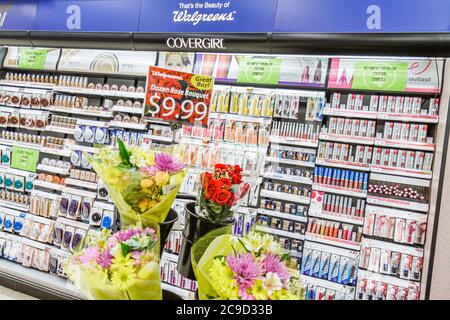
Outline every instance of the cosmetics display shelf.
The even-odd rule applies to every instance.
[[[381,182],[393,183],[397,183],[402,184],[406,186],[415,186],[429,188],[431,184],[431,181],[427,179],[423,179],[401,176],[395,176],[387,174],[375,173],[371,173],[370,176],[370,180],[373,180]]]
[[[282,252],[286,253],[284,254],[289,254],[290,257],[294,257],[300,259],[302,258],[302,253],[301,251],[289,250],[283,249]],[[296,277],[296,278],[300,276],[299,275],[298,270],[291,270],[294,272],[290,272],[291,274],[291,276]]]
[[[414,178],[431,179],[432,177],[432,171],[424,170],[419,170],[403,168],[384,166],[372,164],[371,167],[371,172],[384,174],[388,174],[398,176],[402,176]]]
[[[244,115],[227,113],[211,112],[209,115],[209,119],[230,120],[246,122],[249,122],[263,124],[270,124],[272,120],[271,117],[256,116]]]
[[[203,146],[215,146],[231,148],[242,149],[247,151],[262,152],[266,152],[268,147],[264,145],[256,145],[243,143],[223,141],[217,141],[200,138],[188,137],[184,136],[180,138],[180,143],[196,145]]]
[[[36,294],[43,299],[56,298],[63,299],[78,300],[85,299],[84,295],[74,287],[72,283],[67,280],[48,273],[23,266],[17,263],[0,258],[0,277],[5,279],[5,283],[15,282],[15,287],[20,288],[33,295]]]
[[[7,173],[14,175],[24,176],[24,177],[34,174],[31,172],[22,170],[14,169],[9,166],[5,165],[0,165],[0,172]]]
[[[320,140],[347,143],[357,144],[362,145],[373,145],[374,143],[374,138],[370,137],[354,136],[335,134],[324,133],[320,133],[320,137],[319,135]]]
[[[71,193],[69,194],[74,194],[91,198],[95,199],[97,196],[97,192],[88,191],[76,188],[66,186],[61,190],[64,192]]]
[[[165,290],[170,291],[180,296],[185,300],[194,300],[195,296],[195,292],[190,290],[179,287],[175,285],[170,284],[166,282],[162,282],[161,285],[162,289]]]
[[[301,222],[307,222],[307,218],[306,216],[302,216],[289,213],[285,213],[271,210],[263,209],[257,209],[257,213],[269,216],[276,217],[289,220]]]
[[[1,145],[12,146],[18,146],[32,149],[36,149],[40,150],[43,146],[39,144],[27,143],[17,141],[17,142],[12,140],[6,139],[0,139],[0,143]]]
[[[374,145],[376,146],[385,147],[390,147],[394,148],[407,149],[423,151],[435,151],[435,144],[433,143],[425,143],[409,141],[394,140],[382,139],[375,139]]]
[[[320,218],[337,221],[345,223],[348,223],[362,226],[364,223],[364,217],[358,217],[354,216],[342,215],[330,212],[323,211],[319,212],[313,211],[315,210],[310,210],[309,212],[309,216],[312,217]]]
[[[105,111],[99,111],[87,110],[79,108],[57,107],[59,106],[50,106],[50,107],[43,109],[51,112],[62,113],[63,113],[86,116],[104,118],[112,118],[113,116],[111,112]]]
[[[303,196],[282,192],[273,191],[269,190],[261,189],[260,194],[261,197],[263,197],[280,200],[285,201],[298,203],[303,204],[309,204],[310,202],[310,197],[308,196]]]
[[[40,153],[49,154],[58,156],[63,157],[70,157],[71,151],[71,150],[66,148],[62,149],[58,149],[45,147],[40,147],[42,148],[39,148]]]
[[[317,242],[333,246],[336,246],[352,250],[360,250],[360,243],[354,241],[341,239],[323,235],[310,233],[307,232],[305,235],[305,239],[311,241]]]
[[[74,179],[70,178],[66,178],[65,181],[66,184],[70,186],[73,186],[85,188],[89,189],[96,190],[98,189],[98,185],[97,183],[89,182],[82,180]]]
[[[172,137],[159,136],[147,134],[146,133],[145,137],[151,140],[160,141],[170,143],[174,142],[174,138]]]
[[[419,212],[428,213],[429,208],[429,204],[412,201],[405,200],[401,199],[395,199],[386,197],[370,195],[370,193],[367,197],[367,203],[370,204],[383,206],[396,208]]]
[[[40,171],[52,173],[62,175],[69,175],[69,170],[64,168],[59,168],[55,166],[51,166],[39,164],[37,166],[37,170]]]
[[[271,172],[264,172],[263,174],[263,178],[278,180],[295,183],[303,184],[308,185],[312,185],[313,183],[312,179],[310,178],[287,174],[282,174]]]
[[[330,167],[334,167],[344,169],[356,170],[361,171],[370,171],[370,164],[366,164],[354,162],[337,160],[329,159],[323,159],[317,158],[316,161],[316,165],[326,166]]]
[[[68,149],[72,150],[76,150],[89,153],[98,153],[100,149],[99,147],[91,147],[77,144],[73,144],[69,146]]]
[[[278,236],[290,238],[300,240],[304,240],[305,236],[302,234],[287,231],[278,229],[276,229],[260,225],[256,225],[256,231],[272,234]]]
[[[16,210],[27,212],[29,211],[29,205],[22,204],[8,201],[2,200],[0,200],[0,207],[4,207]]]
[[[35,180],[34,183],[34,187],[38,187],[51,190],[58,191],[62,191],[65,187],[65,185],[44,181],[39,180]]]
[[[105,111],[95,105],[102,105],[108,110],[107,103],[112,106],[113,102],[102,99],[113,96],[117,99],[126,97],[139,99],[143,99],[144,93],[124,92],[111,92],[104,90],[86,90],[78,88],[64,88],[52,85],[44,87],[45,91],[14,86],[12,91],[19,97],[24,93],[36,94],[40,97],[45,96],[50,105],[45,106],[41,105],[41,109],[35,109],[3,107],[0,111],[19,112],[24,114],[51,115],[50,121],[44,129],[35,132],[47,137],[46,141],[48,145],[27,143],[19,141],[2,139],[0,144],[11,146],[20,146],[40,151],[37,168],[38,172],[43,172],[61,176],[71,175],[64,184],[51,183],[46,180],[35,179],[31,196],[36,202],[38,197],[56,202],[67,194],[71,200],[78,199],[85,201],[86,198],[90,199],[91,209],[103,207],[103,210],[115,210],[114,206],[104,208],[109,200],[102,197],[98,191],[99,186],[95,183],[74,179],[71,171],[62,169],[55,166],[42,165],[44,157],[58,161],[62,157],[70,157],[75,152],[85,152],[91,154],[97,152],[97,146],[90,142],[75,142],[66,138],[75,134],[75,125],[105,128],[114,127],[124,131],[147,131],[147,124],[140,124],[121,122],[113,120],[109,122],[113,115],[113,111]],[[90,223],[65,219],[58,217],[57,222],[65,221],[64,226],[70,226],[78,230],[98,230],[97,226]],[[33,210],[31,205],[1,201],[0,206],[6,211],[8,207],[20,213],[27,213]],[[43,280],[44,286],[47,282],[56,281],[66,281],[53,274],[28,269],[32,272],[37,272]],[[75,101],[74,95],[90,96],[88,97],[75,97],[80,100],[84,107],[73,107],[65,97],[72,97],[70,101]],[[74,164],[73,169],[81,169],[86,172],[91,171],[90,166],[78,166]],[[56,99],[52,98],[58,93],[57,89],[72,94],[68,96],[56,95]],[[27,133],[26,128],[15,127],[13,131]],[[31,212],[29,219],[39,219],[39,216],[30,216],[39,213]],[[33,87],[40,87],[40,84],[24,83]],[[29,241],[21,236],[16,237],[22,241]],[[8,168],[7,173],[12,175],[13,169]],[[63,140],[50,140],[50,137]],[[60,144],[61,149],[53,148]],[[88,99],[90,104],[95,106],[87,106]],[[62,122],[57,127],[56,122]],[[66,122],[64,118],[72,120]],[[52,176],[47,174],[48,179]],[[16,265],[21,268],[27,267]],[[52,251],[57,247],[52,247]],[[142,114],[142,108],[139,113]]]
[[[319,278],[314,277],[307,275],[303,275],[303,273],[300,277],[303,282],[307,284],[327,288],[338,291],[344,292],[353,296],[355,291],[355,287],[353,286],[345,285],[338,283]]]
[[[298,146],[314,148],[317,148],[318,144],[318,141],[312,140],[302,139],[298,139],[289,137],[285,137],[271,136],[270,138],[270,142],[276,144],[285,145]]]
[[[407,288],[417,288],[418,284],[417,282],[409,280],[399,278],[389,275],[377,273],[370,271],[362,269],[360,269],[359,273],[359,277],[362,278],[368,278],[377,281],[389,284],[400,287]]]
[[[362,248],[367,247],[374,247],[388,250],[392,252],[397,252],[419,257],[423,257],[424,253],[424,250],[422,246],[411,246],[407,244],[400,244],[392,242],[388,242],[383,240],[368,238],[365,234],[362,241]]]
[[[42,83],[30,82],[16,81],[0,80],[0,85],[10,86],[14,87],[23,88],[28,88],[44,90],[53,90],[55,87],[55,85],[50,83]]]
[[[147,129],[147,125],[144,123],[133,123],[129,122],[117,121],[114,120],[109,123],[110,128],[111,127],[120,128],[135,130],[142,131],[146,131]]]
[[[24,130],[28,133],[29,131],[29,133],[33,133],[39,130],[40,131],[39,129],[35,128],[20,127],[16,126],[7,125],[6,128],[13,129],[20,129]]]
[[[355,189],[352,189],[339,186],[329,185],[323,184],[313,183],[312,188],[313,190],[327,192],[325,193],[330,193],[348,196],[360,198],[366,198],[367,196],[367,191]]]
[[[137,114],[142,115],[144,111],[144,109],[143,108],[129,107],[117,105],[115,105],[112,107],[112,111],[115,112],[122,112],[132,114]]]
[[[73,135],[74,133],[75,128],[60,127],[58,126],[47,125],[44,130],[45,131],[50,132],[61,133],[69,135]]]
[[[315,166],[314,162],[304,161],[294,160],[282,158],[272,157],[266,157],[266,162],[277,163],[290,165],[304,167],[309,167],[313,168]]]
[[[112,98],[118,98],[144,99],[144,93],[81,88],[58,82],[63,85],[28,82],[0,81],[0,85],[5,84],[22,88],[41,89],[55,93],[64,92],[73,95],[88,96],[93,99]],[[348,118],[395,121],[402,122],[436,123],[439,117],[405,114],[391,114],[365,110],[355,110],[330,108],[328,103],[323,111],[323,115]],[[111,111],[90,111],[76,108],[52,107],[45,109],[51,112],[102,118],[112,118],[114,114],[120,112],[138,115],[143,113],[141,108],[129,108],[122,106],[112,105]],[[295,121],[295,119],[276,116],[272,117],[260,116],[253,116],[234,113],[225,113],[232,110],[224,112],[210,112],[210,119],[257,123],[261,125],[268,125],[277,119],[284,122]],[[316,149],[320,141],[313,139],[301,139],[284,136],[274,131],[272,126],[272,131],[268,140],[273,144],[277,144],[280,148],[292,146],[312,148]],[[364,145],[376,145],[375,139],[352,136],[333,135],[322,132],[318,138],[316,133],[315,138],[324,141],[340,142]],[[279,93],[280,95],[291,94],[295,90],[281,90],[273,87],[261,89],[227,85],[231,93],[274,95]],[[309,216],[327,219],[362,226],[363,216],[353,217],[338,216],[328,212],[321,211],[317,213],[309,208]],[[328,194],[337,194],[362,199],[366,197],[366,192],[344,189],[334,186],[320,186],[314,183],[312,189],[322,191]],[[270,172],[266,172],[262,174],[262,178],[301,184],[312,185],[311,178]],[[351,162],[335,162],[331,160],[316,159],[315,164],[359,171],[371,171],[371,165],[361,165]],[[301,204],[310,204],[310,198],[286,193],[277,192],[263,189],[260,193],[260,197],[272,196],[283,201],[294,202],[294,198],[301,199]],[[141,131],[147,130],[147,124],[112,120],[108,125],[110,129],[114,128]],[[93,153],[98,149],[88,146],[76,144],[70,147],[49,154],[68,157],[74,151]],[[305,237],[314,244],[325,243],[332,246],[336,246],[334,250],[339,251],[343,246],[339,239],[327,239],[323,236],[312,234]],[[266,161],[273,165],[277,163],[287,166],[313,167],[315,163],[267,157]],[[258,209],[258,213],[270,215],[280,218],[302,222],[306,222],[308,218],[264,209]],[[328,281],[305,276],[308,283],[327,288],[334,285],[339,285],[335,289],[344,290],[341,285]],[[257,150],[266,151],[271,146],[258,147],[239,144],[232,144],[238,150]],[[258,225],[259,230],[285,237],[289,237],[284,230],[273,229]],[[93,192],[63,186],[61,192],[71,191],[77,194],[91,195],[98,196]],[[147,135],[147,139],[172,143],[172,138]],[[172,291],[178,291],[181,295],[186,294],[185,290],[168,284],[162,286]],[[434,151],[434,144],[432,149],[414,149],[414,146],[393,146],[397,148]],[[231,143],[211,141],[208,145],[231,146]],[[359,243],[347,243],[348,248],[359,249]],[[77,181],[75,186],[87,189],[85,182]],[[390,169],[385,167],[378,173],[393,174]],[[148,122],[154,123],[169,124],[166,122],[155,119]],[[58,134],[73,134],[70,132],[52,131]],[[235,103],[242,98],[237,95],[228,100],[236,99]],[[291,233],[303,240],[305,236],[295,233]],[[45,148],[38,145],[37,149],[44,153]],[[123,77],[118,73],[117,75],[108,75],[105,77]],[[407,173],[401,174],[400,168],[398,176],[408,176]],[[315,97],[316,93],[309,91],[308,94]],[[179,258],[175,255],[170,255],[171,259]],[[68,178],[67,185],[74,179]],[[248,101],[252,101],[248,96],[244,96]],[[411,177],[420,178],[424,176],[410,176]],[[138,76],[132,80],[136,83]],[[204,142],[198,139],[199,145]],[[421,174],[419,171],[411,174]],[[39,190],[39,180],[36,186]],[[348,289],[354,293],[354,288]],[[245,109],[243,113],[250,113]],[[228,102],[229,109],[232,103]],[[257,101],[262,101],[259,96]],[[377,172],[375,167],[372,172]],[[340,108],[345,104],[339,104]],[[15,141],[10,145],[16,145]],[[432,172],[428,172],[429,178]],[[374,197],[370,194],[368,198]],[[145,79],[141,77],[139,81]],[[299,258],[302,253],[298,253]],[[390,206],[390,204],[381,204]]]
[[[375,111],[350,110],[342,109],[328,108],[324,108],[323,110],[323,114],[325,115],[332,116],[336,116],[350,118],[371,119],[377,119],[377,112]]]
[[[59,92],[76,94],[92,96],[110,97],[117,98],[125,98],[140,99],[144,99],[145,93],[136,92],[118,91],[112,90],[108,90],[90,89],[86,88],[68,87],[56,86],[52,89],[56,92]]]
[[[161,259],[165,259],[173,262],[177,262],[178,260],[178,255],[176,254],[170,253],[166,251],[164,251],[162,256]]]
[[[382,120],[392,121],[407,122],[427,123],[431,123],[435,124],[439,122],[439,117],[436,115],[424,115],[404,114],[388,113],[378,112],[377,115],[377,119]]]
[[[38,115],[48,115],[49,113],[49,111],[45,110],[39,110],[33,109],[17,106],[10,106],[0,105],[0,111],[12,113],[16,112],[23,113]],[[18,127],[16,126],[9,126],[8,124],[8,127]],[[26,129],[26,127],[22,127],[22,128]],[[34,129],[37,130],[39,129]]]

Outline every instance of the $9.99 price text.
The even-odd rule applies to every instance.
[[[183,72],[151,66],[147,77],[146,86],[144,118],[157,118],[168,121],[185,123],[206,125],[208,120],[209,109],[214,81],[212,77]]]
[[[157,117],[167,119],[192,120],[189,122],[199,121],[203,121],[208,114],[208,108],[205,102],[196,102],[195,103],[191,100],[185,100],[178,104],[174,98],[169,96],[164,98],[161,101],[161,97],[158,93],[154,93],[149,99],[150,106],[147,112],[153,117]]]

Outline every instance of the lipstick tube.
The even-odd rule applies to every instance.
[[[388,97],[386,96],[380,96],[379,101],[379,108],[378,106],[379,112],[386,112],[387,110],[387,103]]]
[[[354,206],[353,205],[353,200],[352,198],[348,198],[348,205],[346,209],[346,215],[356,216],[355,215],[355,210],[356,210]]]
[[[340,238],[342,234],[342,228],[341,230],[340,225],[337,221],[334,225],[333,233],[333,237],[336,238]]]

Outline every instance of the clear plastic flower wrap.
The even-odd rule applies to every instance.
[[[299,281],[292,277],[282,261],[289,256],[284,254],[279,244],[271,235],[259,233],[252,231],[242,238],[230,234],[232,228],[228,226],[210,232],[198,240],[194,245],[191,252],[192,264],[198,284],[198,293],[201,300],[209,299],[232,300],[304,300],[304,294]]]
[[[162,295],[159,262],[159,243],[157,230],[149,228],[132,227],[114,234],[107,230],[103,230],[101,234],[87,243],[83,249],[79,250],[65,263],[64,268],[73,284],[89,299],[94,300],[162,300]]]
[[[256,180],[255,175],[244,181],[243,176],[243,172],[240,166],[236,165],[216,164],[212,173],[206,172],[200,173],[200,180],[201,184],[196,203],[196,211],[199,216],[214,223],[225,223],[233,221],[235,212],[241,204],[243,200],[247,195],[251,186]]]
[[[139,225],[143,227],[150,226],[152,222],[163,223],[177,194],[186,173],[185,165],[179,161],[179,156],[174,149],[163,152],[135,147],[127,148],[123,142],[119,139],[117,148],[103,148],[97,153],[89,157],[91,165],[106,185],[108,189],[109,195],[118,209],[123,227]]]

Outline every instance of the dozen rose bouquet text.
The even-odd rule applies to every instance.
[[[239,204],[250,188],[250,184],[242,181],[242,170],[238,165],[232,166],[233,165],[216,164],[213,173],[205,172],[200,175],[201,183],[201,187],[199,195],[197,199],[198,214],[204,218],[215,223],[230,222],[234,217],[234,209]]]
[[[158,238],[154,229],[150,228],[143,229],[136,227],[112,234],[108,231],[104,230],[100,236],[92,240],[84,249],[73,255],[70,261],[66,264],[65,269],[73,282],[89,299],[128,300],[136,300],[140,299],[151,300],[158,300],[162,299],[159,264],[158,245]]]

